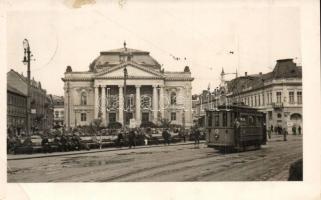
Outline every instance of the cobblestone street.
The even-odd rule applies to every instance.
[[[302,136],[293,136],[289,135],[288,141],[284,142],[282,137],[278,136],[273,136],[272,140],[260,150],[235,153],[223,154],[202,144],[196,149],[193,144],[183,145],[160,146],[156,147],[131,149],[124,149],[117,151],[111,151],[72,155],[68,155],[38,158],[17,160],[8,160],[8,182],[107,182],[140,181],[144,182],[153,181],[255,181],[267,180],[272,181],[286,181],[288,177],[288,172],[290,164],[298,159],[302,158]]]

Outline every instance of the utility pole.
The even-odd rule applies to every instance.
[[[31,110],[30,99],[30,64],[30,60],[32,55],[31,54],[30,47],[29,43],[27,39],[24,39],[23,41],[24,53],[24,57],[23,62],[26,66],[27,64],[27,111],[26,109],[27,117],[26,123],[27,125],[27,135],[30,135],[30,114]]]

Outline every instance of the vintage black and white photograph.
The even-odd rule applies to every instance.
[[[257,3],[243,3],[236,1],[225,3],[218,1],[199,3],[190,1],[156,2],[121,0],[115,1],[81,0],[52,1],[54,9],[24,8],[23,4],[6,12],[6,88],[6,118],[4,122],[6,142],[6,178],[8,184],[17,183],[157,183],[168,182],[179,183],[268,182],[304,183],[305,177],[305,159],[303,139],[311,133],[305,122],[313,117],[305,115],[307,105],[303,96],[306,92],[305,73],[310,70],[303,44],[304,26],[302,6],[290,1],[261,1]],[[9,2],[3,3],[9,7],[14,5]]]
[[[221,181],[303,181],[303,165],[302,138],[305,133],[303,125],[302,77],[304,66],[301,61],[300,34],[300,9],[293,7],[248,7],[241,9],[230,7],[218,7],[216,3],[183,8],[173,5],[132,4],[125,1],[94,12],[82,11],[81,6],[90,6],[90,1],[83,5],[72,4],[69,12],[61,11],[44,12],[40,11],[26,12],[16,11],[8,13],[7,20],[7,171],[7,182],[168,182]]]

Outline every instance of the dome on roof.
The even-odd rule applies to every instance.
[[[104,69],[113,67],[118,65],[121,64],[123,56],[124,57],[130,57],[130,61],[134,62],[140,65],[142,65],[146,67],[149,67],[155,70],[160,71],[161,67],[159,63],[152,57],[151,57],[149,52],[123,47],[125,48],[116,49],[100,52],[100,55],[91,63],[89,67],[89,71],[100,71]]]

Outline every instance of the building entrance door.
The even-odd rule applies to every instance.
[[[134,118],[133,117],[133,113],[131,112],[127,112],[126,115],[126,124],[129,124],[130,123],[130,119]]]
[[[142,122],[148,122],[149,120],[149,113],[142,113]]]

